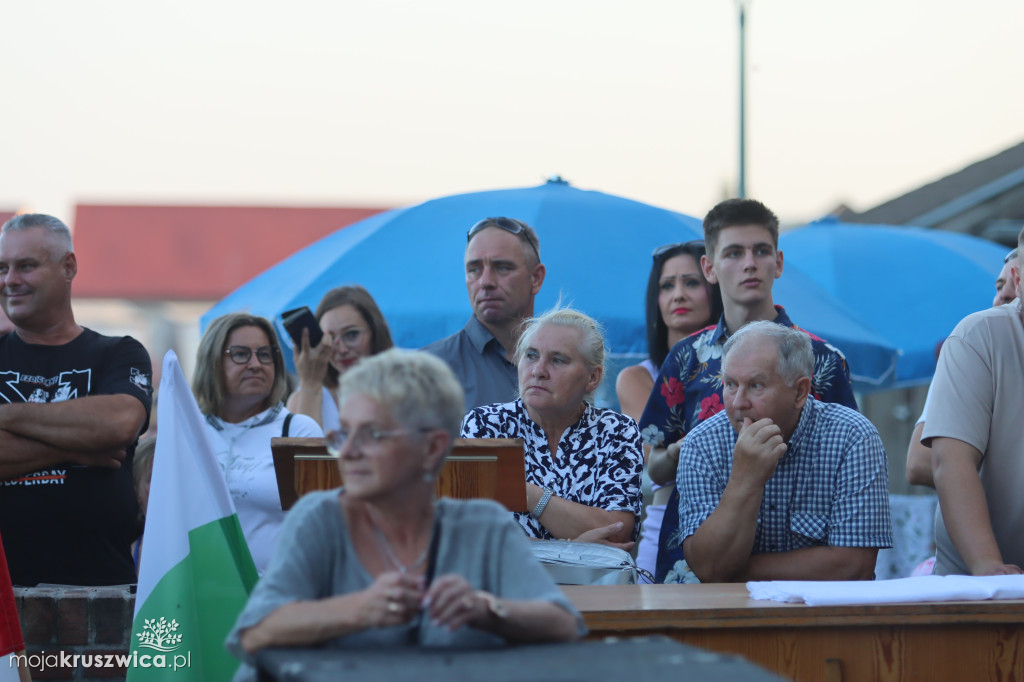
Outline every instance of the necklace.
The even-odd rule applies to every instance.
[[[394,551],[386,537],[368,513],[367,516],[373,529],[379,546],[393,566],[402,574],[418,569],[426,559],[430,545],[429,539],[426,547],[414,562],[408,565],[401,562]],[[432,537],[433,531],[430,532]]]

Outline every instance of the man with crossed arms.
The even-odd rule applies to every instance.
[[[151,365],[148,353],[135,338],[103,336],[76,323],[71,304],[71,286],[79,268],[70,232],[61,220],[44,214],[24,214],[7,221],[0,232],[0,304],[16,328],[0,338],[0,529],[13,583],[30,586],[41,582],[80,585],[110,585],[136,582],[130,546],[136,536],[138,508],[132,477],[134,447],[140,433],[147,427],[151,405]]]

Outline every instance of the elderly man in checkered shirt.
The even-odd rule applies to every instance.
[[[756,580],[839,580],[872,579],[878,549],[892,546],[886,454],[876,429],[862,414],[838,404],[819,402],[809,395],[813,362],[811,343],[807,334],[765,321],[748,323],[730,338],[723,349],[723,394],[725,410],[696,426],[682,443],[677,479],[680,496],[680,533],[687,565],[702,583]]]

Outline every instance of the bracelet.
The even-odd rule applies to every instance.
[[[504,603],[493,594],[480,590],[475,593],[477,597],[485,601],[489,614],[499,621],[504,621],[508,616],[508,611]]]
[[[529,515],[538,521],[544,511],[553,494],[553,490],[549,487],[544,487],[542,495],[536,506]]]

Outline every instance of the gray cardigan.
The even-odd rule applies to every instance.
[[[315,600],[366,589],[375,579],[363,568],[350,541],[338,498],[340,489],[306,494],[288,514],[279,536],[277,549],[267,571],[255,588],[225,644],[237,658],[248,660],[240,644],[240,631],[252,626],[283,605],[295,601]],[[488,591],[503,599],[550,601],[575,614],[581,635],[586,631],[581,617],[534,556],[522,531],[502,506],[487,500],[455,500],[443,498],[435,502],[440,531],[435,576],[457,572],[475,588]],[[466,626],[453,632],[432,626],[425,618],[418,639],[425,646],[487,647],[503,643],[501,637]],[[326,645],[343,648],[403,646],[408,642],[408,626],[367,630],[331,640]]]

